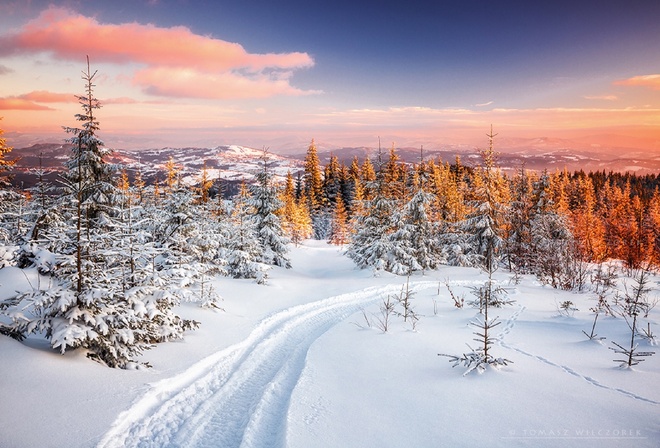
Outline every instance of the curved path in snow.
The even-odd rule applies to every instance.
[[[400,283],[386,286],[369,288],[286,309],[263,320],[244,341],[208,357],[177,376],[155,383],[145,395],[120,415],[98,446],[102,448],[119,447],[281,447],[285,445],[287,412],[292,392],[303,370],[307,353],[313,342],[329,329],[366,305],[378,301],[387,294],[398,293],[402,288]],[[417,290],[437,286],[437,282],[411,282],[411,290]]]

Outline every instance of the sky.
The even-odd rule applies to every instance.
[[[81,75],[89,55],[92,71],[97,71],[94,93],[103,106],[98,112],[102,138],[109,147],[209,146],[235,144],[283,150],[299,147],[303,152],[312,137],[326,146],[376,146],[380,136],[389,145],[437,148],[443,145],[482,144],[492,123],[498,135],[511,139],[544,137],[585,141],[596,147],[612,142],[660,154],[660,2],[643,0],[611,1],[416,1],[400,2],[336,0],[332,2],[240,0],[236,1],[156,0],[76,1],[4,0],[0,5],[0,123],[9,144],[29,136],[63,140],[62,126],[76,126],[75,115],[81,111],[75,96],[85,92]]]

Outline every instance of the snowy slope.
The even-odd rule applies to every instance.
[[[108,369],[86,359],[82,353],[53,354],[38,337],[20,343],[0,336],[0,447],[238,446],[313,447],[539,446],[627,446],[654,447],[660,445],[660,353],[630,370],[621,370],[611,360],[610,340],[626,343],[629,331],[623,319],[601,318],[596,331],[608,339],[601,343],[586,340],[581,330],[590,330],[594,295],[558,291],[538,285],[533,277],[524,277],[520,285],[508,285],[516,305],[498,310],[502,324],[494,329],[501,341],[492,350],[514,362],[503,369],[463,377],[461,367],[454,368],[437,353],[461,354],[473,337],[469,322],[477,313],[473,308],[456,309],[444,284],[449,283],[455,293],[470,299],[469,287],[481,283],[485,275],[474,269],[448,267],[411,278],[414,310],[422,316],[415,332],[398,317],[387,334],[367,325],[360,309],[375,323],[382,297],[398,293],[406,279],[389,275],[374,279],[369,271],[359,271],[336,248],[317,241],[292,249],[293,270],[274,269],[266,287],[249,281],[220,278],[215,283],[225,299],[225,312],[214,312],[183,304],[179,314],[202,321],[202,327],[179,342],[163,344],[143,355],[154,367],[136,371]],[[0,299],[11,289],[25,289],[27,279],[16,269],[0,269]],[[571,299],[579,309],[572,317],[558,316],[557,303]],[[500,270],[495,277],[506,286],[510,275]],[[659,309],[649,315],[654,326],[660,321]]]

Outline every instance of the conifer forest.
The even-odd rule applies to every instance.
[[[55,183],[46,182],[43,169],[34,168],[35,185],[24,191],[11,184],[12,166],[11,148],[0,138],[0,267],[38,268],[41,284],[0,304],[0,332],[20,340],[34,332],[44,333],[52,348],[63,353],[80,347],[86,349],[89,357],[111,367],[129,367],[138,355],[156,343],[183,338],[184,332],[195,329],[200,323],[177,316],[174,308],[184,300],[204,307],[221,308],[221,293],[213,288],[210,278],[220,275],[266,283],[272,266],[291,267],[287,248],[312,237],[342,247],[358,268],[404,276],[435,269],[442,265],[482,267],[487,272],[500,268],[516,275],[533,275],[543,284],[562,290],[580,290],[587,284],[590,267],[615,259],[627,273],[656,270],[660,264],[660,179],[655,175],[605,172],[529,171],[522,166],[514,172],[503,172],[497,163],[497,137],[492,129],[485,135],[479,163],[467,165],[458,156],[452,164],[426,158],[421,148],[417,164],[402,163],[394,145],[370,158],[341,161],[334,155],[326,166],[321,166],[313,139],[307,149],[303,171],[288,174],[284,183],[276,183],[270,166],[268,150],[264,150],[255,182],[243,185],[233,198],[211,188],[213,181],[204,168],[193,186],[181,182],[176,163],[168,163],[166,176],[147,185],[139,169],[130,173],[105,161],[110,151],[101,139],[101,105],[94,95],[95,72],[86,67],[76,127],[65,127],[69,152],[64,170]]]

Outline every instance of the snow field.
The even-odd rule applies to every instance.
[[[626,344],[630,332],[622,318],[599,318],[596,333],[607,338],[602,343],[587,340],[581,330],[590,331],[595,294],[558,291],[538,284],[533,277],[523,277],[520,285],[509,285],[510,274],[499,270],[494,278],[508,288],[515,305],[491,311],[502,323],[492,331],[501,338],[492,353],[514,361],[507,367],[466,376],[437,353],[462,354],[474,336],[469,322],[477,315],[477,309],[455,308],[444,283],[449,282],[455,294],[471,301],[470,287],[483,283],[486,275],[475,269],[446,267],[411,278],[413,308],[421,317],[416,332],[396,316],[388,334],[366,326],[361,309],[373,320],[379,313],[380,301],[389,294],[397,295],[407,279],[387,274],[374,278],[369,270],[359,270],[335,248],[321,242],[309,242],[291,251],[292,270],[274,268],[266,287],[247,280],[218,278],[214,284],[225,299],[223,312],[214,312],[183,303],[177,314],[203,322],[201,328],[180,341],[159,345],[143,355],[153,369],[130,371],[106,368],[85,358],[84,353],[68,352],[63,356],[49,350],[43,338],[31,337],[23,343],[0,337],[0,393],[0,448],[56,447],[173,446],[192,447],[425,447],[429,446],[560,447],[655,447],[660,445],[660,352],[629,371],[616,367],[610,341]],[[571,299],[579,310],[572,317],[558,316],[557,303]],[[0,270],[0,298],[10,283],[19,288],[11,270]],[[654,332],[660,319],[657,308],[649,316]],[[642,340],[641,349],[658,351]]]
[[[622,318],[603,319],[596,331],[608,338],[601,344],[587,340],[580,330],[590,331],[593,316],[588,310],[594,295],[558,291],[537,285],[533,278],[526,277],[520,286],[510,286],[510,297],[517,300],[515,306],[491,310],[503,322],[493,330],[501,338],[491,353],[513,360],[509,366],[463,377],[461,367],[454,368],[436,353],[460,354],[467,349],[465,343],[475,344],[468,321],[477,314],[473,308],[455,309],[446,294],[434,316],[431,297],[438,291],[428,290],[418,293],[413,300],[417,312],[423,314],[416,334],[399,321],[387,335],[374,330],[356,330],[361,334],[355,338],[356,327],[346,320],[333,328],[310,349],[307,366],[291,400],[288,447],[303,447],[311,440],[320,440],[323,447],[401,446],[474,446],[585,447],[658,446],[660,431],[657,415],[660,398],[658,359],[651,357],[631,370],[619,369],[612,360],[617,356],[608,348],[611,340],[625,341],[627,327]],[[571,318],[558,316],[554,298],[575,301],[581,311]],[[462,278],[462,269],[448,268]],[[499,272],[498,280],[506,282],[506,274]],[[349,366],[334,371],[331,366]]]

